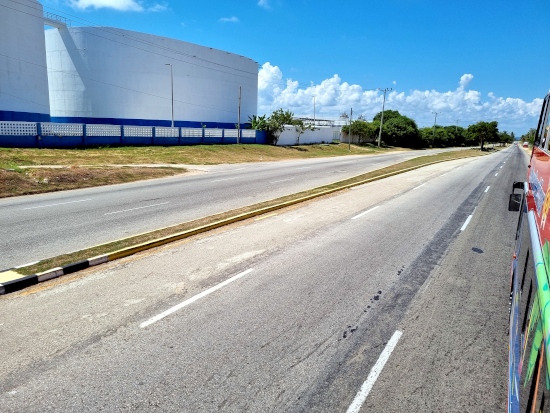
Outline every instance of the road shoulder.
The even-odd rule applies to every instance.
[[[504,411],[506,407],[507,363],[508,342],[507,337],[508,315],[509,273],[518,214],[507,210],[507,196],[513,180],[522,180],[523,176],[517,173],[502,173],[493,182],[474,213],[468,225],[455,241],[449,253],[429,276],[400,326],[403,335],[361,411],[399,412],[406,405],[408,411]],[[523,163],[526,172],[527,159],[509,157],[510,162]],[[504,239],[499,234],[510,234]]]

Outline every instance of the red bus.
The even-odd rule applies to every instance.
[[[544,100],[531,155],[526,182],[513,182],[513,192],[520,189],[520,194],[514,193],[510,196],[509,209],[519,210],[519,216],[511,268],[510,285],[509,362],[508,397],[508,413],[539,412],[550,412],[550,351],[550,292],[549,288],[550,260],[550,224],[547,220],[550,207],[550,154],[549,150],[550,94]]]

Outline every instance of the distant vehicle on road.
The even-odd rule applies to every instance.
[[[528,142],[524,142],[523,145],[524,148],[528,148],[529,146]]]

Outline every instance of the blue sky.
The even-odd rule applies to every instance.
[[[415,119],[421,127],[433,123],[432,111],[442,112],[439,124],[452,124],[459,118],[462,126],[480,120],[498,120],[502,128],[522,134],[531,126],[536,126],[542,99],[550,89],[550,6],[543,0],[512,1],[472,0],[457,2],[422,0],[348,1],[272,0],[211,1],[207,2],[166,0],[43,0],[45,10],[78,16],[91,22],[175,38],[244,55],[260,63],[259,114],[281,107],[298,114],[313,114],[311,95],[316,94],[317,116],[333,117],[350,108],[370,118],[381,109],[382,94],[370,90],[385,87],[394,87],[386,103],[387,109],[396,109]]]

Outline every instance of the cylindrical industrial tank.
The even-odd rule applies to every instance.
[[[0,0],[0,121],[50,121],[50,114],[45,44],[43,9],[39,2],[32,0],[17,0],[17,2],[8,0]]]
[[[109,27],[72,27],[74,28],[46,30],[46,42],[51,112],[52,120],[57,122],[102,123],[134,125],[171,125],[171,80],[170,63],[173,69],[174,112],[175,126],[202,127],[200,126],[234,128],[238,120],[239,90],[241,85],[241,123],[245,123],[249,116],[257,114],[258,64],[251,59],[235,54],[178,40]]]

